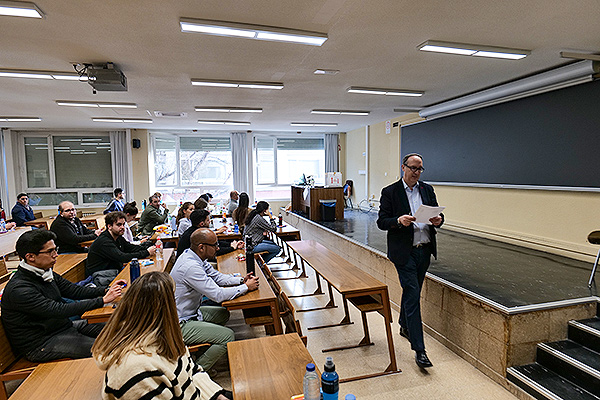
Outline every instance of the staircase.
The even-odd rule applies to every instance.
[[[521,366],[507,368],[507,379],[536,399],[545,400],[600,400],[600,317],[600,305],[598,316],[590,319],[575,321],[569,321],[568,332],[568,339],[550,343],[542,343],[538,344],[535,363]]]

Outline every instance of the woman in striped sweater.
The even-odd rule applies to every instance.
[[[249,213],[245,222],[246,226],[244,230],[244,235],[251,237],[254,250],[254,253],[265,252],[269,252],[263,256],[264,261],[268,262],[279,254],[281,248],[271,240],[268,237],[269,232],[276,232],[277,228],[274,218],[269,214],[269,204],[264,201],[259,201],[256,206],[256,208]],[[266,221],[265,216],[270,216],[270,223]]]
[[[209,377],[191,358],[184,344],[179,325],[174,297],[174,283],[169,274],[162,272],[152,272],[143,275],[135,281],[127,291],[113,314],[92,347],[92,353],[99,367],[106,371],[102,396],[105,399],[131,400],[136,399],[181,399],[226,400],[232,398],[231,392],[224,390]]]

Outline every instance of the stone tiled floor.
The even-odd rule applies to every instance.
[[[588,289],[587,284],[592,265],[588,263],[527,248],[455,232],[441,228],[438,232],[438,260],[433,260],[429,272],[433,274],[508,307],[541,303],[596,295],[596,288]],[[387,252],[386,243],[386,232],[379,230],[376,224],[377,216],[375,212],[366,213],[361,211],[345,209],[345,220],[332,222],[321,222],[322,225],[383,252]]]

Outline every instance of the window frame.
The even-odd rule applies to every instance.
[[[89,131],[85,132],[77,131],[18,131],[18,153],[20,169],[19,174],[22,191],[31,194],[36,194],[77,193],[77,208],[97,208],[106,206],[106,203],[84,203],[84,194],[90,193],[95,194],[101,193],[108,194],[112,197],[113,187],[97,188],[56,188],[56,176],[53,138],[56,137],[106,137],[110,140],[111,154],[114,152],[114,144],[111,138],[109,131]],[[47,142],[48,150],[48,171],[50,175],[50,186],[31,188],[28,185],[26,152],[25,154],[25,137],[29,138],[34,137],[36,138],[45,137]],[[40,210],[55,209],[57,205],[47,205],[43,206],[36,206],[35,208]],[[114,187],[115,168],[111,155],[111,176]]]

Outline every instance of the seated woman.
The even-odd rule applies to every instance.
[[[269,216],[269,204],[264,201],[259,201],[256,206],[256,208],[249,213],[245,223],[244,235],[251,237],[255,253],[266,251],[269,253],[263,256],[264,262],[268,262],[273,258],[281,251],[281,248],[271,240],[267,239],[268,232],[276,232],[277,228],[276,223],[274,218],[270,217],[270,224],[265,220],[264,216]]]
[[[232,215],[234,222],[237,222],[239,229],[240,233],[243,233],[244,228],[246,219],[251,210],[249,207],[249,197],[247,193],[243,192],[239,195],[239,202],[238,207],[234,211]]]
[[[142,244],[148,247],[152,245],[146,236],[140,240],[135,240],[133,233],[130,227],[130,223],[135,219],[137,215],[139,210],[136,206],[136,202],[132,200],[132,202],[124,204],[123,211],[126,217],[125,231],[122,237],[130,243],[138,245]]]
[[[192,360],[188,351],[184,344],[179,324],[174,296],[175,285],[169,274],[162,272],[152,272],[143,275],[134,282],[124,295],[118,306],[92,347],[92,354],[100,368],[106,371],[102,395],[103,399],[133,400],[142,398],[165,399],[184,399],[223,400],[232,399],[232,394],[219,386]]]
[[[183,234],[188,228],[192,226],[190,218],[190,214],[195,210],[194,204],[191,202],[185,202],[179,209],[178,214],[176,218],[176,222],[178,227],[177,232],[179,236],[183,235]]]

